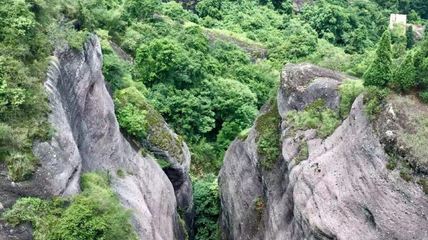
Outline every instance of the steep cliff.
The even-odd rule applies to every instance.
[[[219,178],[222,209],[221,224],[224,239],[367,239],[428,239],[428,197],[416,181],[405,181],[397,171],[391,171],[386,167],[389,160],[382,135],[385,131],[375,122],[370,120],[364,110],[363,96],[357,97],[353,104],[348,117],[338,122],[334,132],[325,137],[314,129],[295,129],[290,123],[291,113],[307,111],[314,103],[321,101],[328,112],[339,112],[341,98],[339,88],[348,77],[342,74],[307,64],[296,65],[290,64],[283,69],[281,83],[276,100],[264,107],[253,128],[245,140],[236,139],[227,151]],[[263,129],[258,129],[258,123],[267,117],[278,118],[278,122],[270,121],[273,125],[267,127],[278,131],[278,139],[271,141],[271,153],[277,147],[280,154],[267,163],[268,158],[263,149]],[[418,159],[424,165],[426,160]],[[416,171],[420,175],[424,175],[422,171]],[[400,127],[394,133],[399,134]]]
[[[93,36],[87,42],[81,52],[66,47],[56,51],[54,59],[48,73],[48,78],[45,84],[48,94],[52,111],[49,118],[55,132],[51,141],[47,142],[35,143],[34,152],[41,162],[30,180],[18,183],[12,182],[7,178],[6,169],[1,164],[0,173],[0,203],[5,208],[10,207],[17,198],[25,196],[36,196],[44,198],[76,194],[80,191],[79,180],[82,173],[96,171],[107,171],[111,177],[112,188],[117,194],[122,204],[132,212],[132,222],[140,239],[184,239],[186,234],[177,211],[177,203],[186,211],[191,212],[192,196],[188,170],[190,162],[190,155],[186,144],[180,141],[170,143],[162,148],[161,152],[168,156],[169,148],[180,149],[181,159],[168,158],[174,170],[181,172],[178,178],[172,178],[167,176],[151,154],[141,155],[122,135],[115,115],[113,102],[106,88],[101,69],[102,63],[102,54],[98,38]],[[31,239],[31,232],[27,226],[21,226],[22,229],[11,229],[7,224],[0,222],[0,239]],[[163,121],[162,129],[172,136],[177,137]]]

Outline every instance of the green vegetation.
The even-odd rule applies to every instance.
[[[414,87],[415,87],[416,82],[415,81],[416,71],[413,60],[413,55],[410,53],[408,53],[402,64],[393,72],[393,76],[392,79],[391,84],[390,84],[392,88],[398,91],[404,92],[408,92],[410,90]]]
[[[308,144],[306,141],[300,143],[299,150],[297,154],[294,159],[296,165],[297,165],[301,162],[308,159],[309,155],[309,151]]]
[[[400,177],[406,181],[408,182],[413,180],[413,178],[409,170],[405,168],[404,168],[400,170]]]
[[[148,129],[147,111],[145,110],[145,106],[144,104],[146,101],[139,91],[134,88],[129,88],[116,92],[114,100],[117,109],[116,113],[119,124],[121,127],[126,129],[128,133],[137,138],[142,138],[146,137]]]
[[[243,141],[247,138],[251,130],[251,128],[246,128],[248,129],[245,129],[238,134],[237,138]]]
[[[162,159],[157,159],[156,157],[156,160],[159,165],[162,169],[170,168],[172,165],[171,163],[166,160]]]
[[[380,113],[385,102],[385,100],[389,93],[388,89],[382,89],[377,87],[371,86],[366,88],[365,97],[364,95],[365,112],[370,119],[372,119],[376,118],[377,114]]]
[[[194,181],[193,182],[194,206],[196,215],[195,224],[196,233],[195,234],[195,240],[215,240],[219,238],[219,229],[217,223],[220,213],[220,203],[217,180],[216,176],[209,174]]]
[[[428,194],[428,178],[424,177],[426,178],[422,178],[418,181],[418,185],[419,184],[422,186],[423,190],[425,193],[426,194]]]
[[[118,169],[116,172],[117,176],[121,177],[119,178],[124,178],[126,175],[125,171],[122,169]]]
[[[390,156],[389,154],[389,159],[386,165],[386,168],[389,170],[394,170],[397,166],[397,164],[398,160],[396,155],[395,154],[391,154]]]
[[[52,45],[48,38],[48,34],[43,29],[48,26],[39,19],[48,19],[52,17],[47,13],[43,12],[44,8],[41,7],[40,12],[33,12],[27,2],[23,1],[5,0],[0,8],[0,17],[2,21],[0,28],[0,162],[6,162],[11,179],[15,181],[21,181],[29,178],[35,169],[38,162],[32,152],[33,140],[48,140],[51,131],[47,122],[48,106],[42,83],[45,78],[44,74],[47,68],[47,58],[52,50]]]
[[[257,151],[260,157],[260,164],[264,170],[270,171],[281,156],[280,135],[280,128],[281,118],[279,115],[277,108],[277,104],[275,100],[271,100],[271,103],[267,112],[263,113],[257,118],[255,126],[258,135],[256,139],[257,147]]]
[[[259,196],[254,200],[254,204],[257,215],[257,216],[259,223],[261,219],[264,211],[266,207],[266,204],[264,198]]]
[[[391,38],[390,31],[386,30],[383,34],[378,46],[375,57],[371,65],[365,73],[363,77],[365,81],[364,82],[364,86],[374,86],[383,87],[387,85],[391,81],[392,75],[391,69],[392,67],[392,61]]]
[[[359,80],[346,80],[340,85],[339,90],[341,99],[340,100],[339,112],[342,119],[345,119],[349,114],[351,108],[354,101],[364,90],[363,82]]]
[[[314,128],[319,137],[325,138],[331,134],[342,119],[347,117],[353,101],[362,91],[366,92],[364,99],[366,113],[373,118],[379,112],[390,88],[401,93],[416,94],[424,102],[428,102],[428,39],[414,43],[413,29],[408,28],[405,35],[401,30],[387,31],[389,15],[396,12],[407,14],[411,23],[427,25],[428,5],[425,0],[402,1],[388,0],[319,0],[304,6],[300,12],[294,12],[292,0],[249,0],[245,1],[219,0],[186,1],[185,6],[196,4],[193,10],[184,9],[179,2],[163,0],[115,0],[107,1],[85,0],[5,0],[0,9],[1,24],[0,29],[0,164],[6,164],[11,180],[18,181],[29,179],[36,169],[38,161],[32,152],[33,142],[50,139],[52,132],[47,122],[48,106],[42,83],[46,76],[47,62],[55,47],[67,42],[75,51],[80,51],[89,33],[95,33],[102,39],[103,71],[109,89],[113,94],[117,117],[122,130],[138,141],[144,140],[177,156],[182,154],[180,146],[184,140],[188,143],[192,153],[192,174],[201,178],[196,181],[199,194],[210,198],[211,203],[217,201],[213,190],[205,191],[207,185],[214,189],[215,181],[207,180],[211,174],[218,174],[225,151],[234,138],[245,139],[259,110],[276,90],[280,70],[285,63],[309,62],[364,78],[364,84],[357,80],[345,81],[340,87],[341,100],[339,114],[327,108],[322,101],[316,101],[301,112],[293,111],[286,117],[292,131]],[[270,109],[259,117],[255,125],[257,132],[257,151],[261,157],[260,165],[266,170],[272,169],[280,155],[280,119],[274,103]],[[199,239],[210,239],[217,230],[215,218],[219,216],[199,208]],[[307,144],[302,143],[297,159],[307,159]],[[182,138],[175,139],[164,127],[165,120]],[[124,172],[118,171],[117,176],[123,177]]]
[[[300,130],[315,129],[319,138],[325,138],[332,134],[340,122],[338,114],[334,111],[327,107],[324,100],[318,99],[309,105],[302,111],[289,111],[286,118],[287,124],[290,128],[289,130],[289,134],[295,133],[295,131]]]
[[[16,225],[23,223],[32,223],[34,230],[33,236],[35,240],[55,240],[62,239],[66,240],[83,239],[112,239],[137,239],[130,223],[130,214],[120,204],[116,196],[110,188],[107,174],[95,173],[88,173],[82,176],[82,193],[70,199],[65,199],[59,198],[51,200],[44,200],[37,198],[28,197],[19,199],[12,208],[4,213],[3,217],[9,224]]]
[[[409,26],[406,31],[406,45],[407,49],[412,49],[415,44],[415,39],[414,41],[415,35],[414,37],[413,27],[411,26]]]

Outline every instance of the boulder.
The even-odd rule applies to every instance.
[[[363,96],[359,96],[355,101],[349,115],[332,134],[325,139],[318,138],[312,129],[298,131],[290,135],[286,120],[288,110],[300,110],[317,99],[323,99],[327,107],[336,111],[340,100],[338,87],[348,76],[308,64],[288,64],[283,70],[277,98],[278,112],[282,119],[281,130],[281,156],[270,170],[260,167],[261,156],[257,153],[257,131],[254,127],[245,140],[235,140],[226,152],[219,179],[222,210],[221,225],[223,239],[344,239],[348,240],[371,239],[416,239],[420,240],[428,238],[428,197],[417,183],[404,181],[397,172],[386,169],[388,157],[372,123],[364,112]],[[307,144],[308,153],[304,160],[296,161],[301,141]]]

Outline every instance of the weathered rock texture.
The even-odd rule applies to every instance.
[[[8,180],[4,168],[0,169],[0,202],[6,207],[10,207],[17,198],[24,196],[33,196],[46,197],[77,194],[80,190],[79,185],[80,175],[85,172],[94,171],[108,171],[112,177],[112,186],[124,206],[130,209],[133,215],[133,224],[140,239],[154,239],[159,240],[184,239],[185,235],[183,227],[180,223],[177,211],[177,202],[174,192],[173,184],[157,163],[154,158],[149,155],[143,157],[122,135],[115,116],[113,102],[106,88],[101,70],[102,56],[99,40],[94,36],[85,45],[83,51],[77,51],[67,48],[55,53],[55,60],[50,69],[46,85],[52,109],[50,120],[55,131],[54,138],[50,142],[36,143],[34,149],[34,153],[40,160],[40,166],[30,181],[19,183],[13,183]],[[4,223],[0,223],[0,239],[31,239],[31,232],[22,230],[16,234],[16,229],[11,230]],[[191,188],[187,185],[178,195],[184,208],[191,207]],[[184,161],[183,179],[188,180],[187,170],[190,161],[187,157]],[[187,147],[183,142],[183,155],[189,155]],[[118,176],[119,169],[126,176]],[[183,201],[180,194],[187,195]]]
[[[282,117],[281,131],[282,157],[270,171],[261,168],[256,143],[257,131],[253,129],[245,141],[235,140],[227,151],[219,179],[222,209],[221,224],[224,239],[264,239],[274,240],[327,239],[360,240],[399,239],[428,239],[428,197],[417,183],[404,181],[397,172],[386,169],[388,158],[376,132],[363,110],[363,96],[358,97],[353,104],[349,117],[343,121],[333,134],[325,139],[317,138],[314,130],[299,131],[291,136],[287,131],[286,113],[291,110],[300,110],[318,98],[324,99],[330,109],[337,109],[340,99],[337,89],[346,76],[308,64],[296,65],[289,64],[284,68],[277,100],[279,113]],[[300,162],[295,160],[301,141],[306,141],[308,145],[308,158]]]

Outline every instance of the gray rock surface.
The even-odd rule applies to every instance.
[[[50,69],[46,86],[53,111],[49,118],[55,130],[54,138],[49,142],[35,144],[34,153],[40,160],[40,166],[30,181],[19,183],[12,183],[5,176],[5,169],[0,169],[0,201],[6,207],[10,207],[17,198],[24,196],[31,196],[48,197],[62,195],[71,195],[79,192],[79,183],[80,175],[85,172],[102,170],[109,172],[112,177],[112,186],[124,206],[132,211],[133,223],[140,239],[166,240],[175,239],[184,239],[184,228],[180,225],[173,185],[154,159],[148,155],[143,157],[121,134],[118,123],[115,116],[113,102],[106,88],[101,69],[102,65],[102,56],[100,44],[96,36],[92,36],[85,45],[83,51],[78,51],[66,48],[55,53],[55,60]],[[17,230],[11,229],[5,224],[0,223],[0,239],[27,239],[22,234],[9,234]],[[116,173],[120,170],[125,173],[123,177]],[[190,165],[190,160],[185,164]]]
[[[318,139],[313,130],[299,131],[292,136],[288,136],[285,121],[287,111],[295,109],[300,110],[318,98],[323,98],[330,108],[336,109],[340,98],[337,92],[337,87],[346,76],[308,64],[294,65],[289,64],[284,68],[277,100],[279,112],[283,119],[282,128],[282,157],[270,172],[261,168],[255,140],[257,133],[254,128],[245,141],[237,140],[230,146],[226,154],[219,178],[222,208],[221,225],[224,239],[267,239],[271,240],[294,239],[342,239],[346,240],[373,239],[428,239],[428,197],[417,183],[403,181],[397,172],[386,170],[388,158],[371,123],[364,113],[362,96],[358,97],[353,104],[349,117],[343,121],[333,134],[325,139]],[[295,159],[300,141],[307,141],[309,153],[308,158],[296,164]],[[256,201],[264,203],[257,205]]]
[[[294,11],[299,12],[301,12],[306,4],[311,4],[315,1],[313,0],[293,0],[293,7]]]

